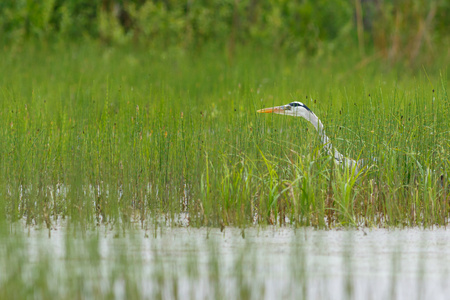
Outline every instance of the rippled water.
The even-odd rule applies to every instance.
[[[426,230],[413,229],[397,230],[376,229],[372,230],[332,230],[328,231],[269,227],[240,229],[227,228],[222,232],[217,229],[159,228],[154,231],[133,230],[111,231],[105,228],[80,236],[63,229],[52,230],[50,239],[47,231],[31,229],[20,245],[21,249],[25,249],[27,260],[24,270],[38,266],[45,260],[48,280],[61,283],[54,286],[54,294],[64,296],[69,291],[72,278],[82,277],[84,296],[96,296],[95,292],[105,294],[112,291],[115,299],[126,299],[130,281],[142,297],[171,299],[182,298],[200,299],[223,298],[276,299],[286,298],[302,299],[448,299],[450,292],[450,233],[444,229]]]

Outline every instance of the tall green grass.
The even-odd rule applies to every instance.
[[[123,225],[138,221],[144,228],[157,228],[162,224],[177,224],[183,220],[191,226],[249,226],[253,224],[287,224],[325,228],[340,226],[446,226],[448,219],[449,109],[447,68],[443,66],[417,73],[400,68],[387,70],[375,60],[361,69],[350,56],[313,58],[309,60],[261,51],[240,50],[232,60],[220,51],[206,48],[195,55],[179,51],[155,52],[143,49],[107,48],[87,44],[8,48],[1,50],[0,109],[0,192],[2,215],[12,222],[23,220],[28,224],[43,224],[49,228],[60,218],[67,219],[74,225],[87,228],[96,224]],[[295,99],[308,105],[322,120],[335,147],[348,157],[377,159],[358,174],[335,165],[322,148],[315,129],[303,119],[274,115],[257,115],[256,110],[268,106],[284,104]]]

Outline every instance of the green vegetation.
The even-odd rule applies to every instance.
[[[296,55],[319,55],[324,52],[340,49],[352,52],[356,49],[363,56],[367,55],[380,57],[392,64],[402,62],[419,68],[423,64],[429,64],[449,48],[450,42],[448,34],[450,14],[450,3],[446,0],[357,0],[353,1],[339,0],[307,0],[295,1],[275,0],[195,0],[48,0],[40,1],[18,0],[3,0],[0,4],[0,43],[19,45],[31,40],[46,43],[93,40],[109,45],[137,45],[159,49],[173,48],[198,51],[212,44],[225,48],[230,57],[234,56],[237,47],[250,45]]]
[[[359,287],[373,280],[359,274],[381,274],[380,286],[387,275],[389,291],[379,298],[394,298],[412,283],[419,297],[436,290],[436,275],[441,277],[444,288],[449,277],[446,262],[441,255],[433,268],[431,256],[450,248],[443,230],[417,231],[421,228],[447,227],[449,216],[450,168],[449,29],[450,7],[447,0],[407,0],[303,1],[234,0],[221,1],[141,0],[3,0],[0,7],[0,299],[57,298],[173,298],[256,299],[269,298],[322,299],[339,294],[350,299],[366,298]],[[320,118],[334,146],[346,156],[368,162],[360,172],[337,165],[324,149],[313,126],[302,118],[256,113],[260,109],[294,101],[304,102]],[[420,257],[402,259],[401,246],[418,232],[426,234],[414,244]],[[380,244],[389,250],[389,263],[376,264],[383,255],[375,250]],[[343,241],[341,232],[315,229],[349,228],[348,240]],[[389,229],[407,227],[404,238],[398,239]],[[342,251],[332,257],[344,262],[337,267],[327,260],[331,251]],[[387,238],[396,241],[399,251],[381,243]],[[409,282],[401,278],[402,261],[406,262]],[[375,265],[362,270],[369,253]],[[373,240],[363,240],[367,233],[376,235]],[[429,248],[428,238],[440,240]],[[410,268],[412,259],[417,259],[413,273]],[[281,266],[283,275],[271,273]],[[286,236],[293,238],[288,248]],[[389,230],[367,230],[382,227]]]
[[[406,68],[386,69],[377,59],[361,68],[350,55],[337,61],[333,56],[306,59],[259,50],[241,49],[231,61],[213,47],[193,55],[182,51],[159,51],[114,47],[100,47],[87,43],[83,46],[78,45],[22,47],[16,51],[3,50],[0,68],[6,73],[0,80],[0,135],[1,209],[10,222],[26,219],[26,224],[45,224],[49,229],[58,218],[66,218],[85,229],[94,224],[126,224],[139,221],[143,227],[177,223],[181,216],[187,216],[190,226],[249,226],[253,224],[287,224],[325,228],[340,226],[445,226],[448,219],[449,109],[447,69],[424,68],[413,77]],[[351,158],[377,158],[359,175],[336,166],[322,148],[315,129],[303,119],[255,113],[260,108],[288,103],[293,100],[303,101],[321,118],[335,147]]]

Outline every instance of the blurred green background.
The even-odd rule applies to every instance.
[[[161,50],[174,49],[186,51],[198,51],[205,47],[217,47],[224,50],[229,59],[233,59],[237,48],[250,46],[302,57],[319,56],[327,54],[354,53],[365,59],[379,59],[393,65],[400,63],[414,67],[449,61],[450,53],[450,0],[304,0],[300,1],[278,0],[273,1],[263,0],[159,0],[154,1],[142,0],[1,0],[0,5],[0,41],[4,47],[21,45],[30,40],[45,43],[93,40],[103,44],[132,45]]]

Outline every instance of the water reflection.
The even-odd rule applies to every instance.
[[[295,299],[446,299],[449,292],[450,236],[445,229],[425,230],[414,229],[400,230],[340,230],[320,231],[312,229],[299,229],[270,227],[240,229],[227,227],[222,233],[219,229],[159,228],[154,231],[134,230],[130,229],[117,231],[100,228],[82,233],[62,227],[52,231],[50,239],[46,230],[31,229],[24,234],[18,229],[13,230],[14,234],[3,235],[0,247],[0,289],[5,291],[6,286],[18,288],[24,297],[59,297],[104,297],[120,299],[135,297],[174,299],[209,299],[213,298],[272,299],[288,298]]]

